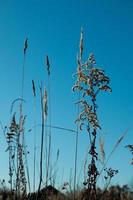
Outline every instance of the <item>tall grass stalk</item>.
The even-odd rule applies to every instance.
[[[22,74],[21,94],[20,109],[19,124],[19,128],[17,134],[17,167],[16,186],[16,193],[18,194],[18,198],[20,197],[21,189],[22,187],[23,192],[22,192],[24,197],[26,194],[26,183],[28,180],[29,190],[30,193],[30,186],[29,173],[28,164],[26,148],[25,139],[24,126],[23,128],[25,121],[25,116],[23,116],[23,103],[24,91],[24,87],[25,69],[25,64],[26,54],[28,46],[28,39],[26,39],[24,45],[23,57]],[[24,162],[26,166],[27,176],[27,180],[26,182],[25,169]],[[25,157],[25,162],[24,159],[24,155]]]
[[[31,191],[30,183],[29,172],[28,162],[27,153],[26,147],[25,136],[24,127],[22,127],[23,132],[22,133],[22,146],[24,150],[25,162],[26,167],[27,179],[28,187],[30,193]],[[21,97],[23,100],[24,94],[24,87],[25,71],[25,66],[26,54],[28,46],[28,39],[26,38],[24,45],[24,56],[23,63],[22,78],[22,92]],[[23,124],[21,125],[24,125],[25,120],[25,116],[23,117],[23,101],[21,101],[20,110],[20,122],[22,118],[23,118]]]
[[[16,166],[17,170],[16,185],[16,195],[17,193],[19,199],[20,195],[20,181],[21,183],[20,176],[20,162],[21,164],[24,163],[20,161],[20,157],[21,147],[22,146],[23,148],[24,144],[21,145],[21,144],[20,138],[21,134],[20,135],[22,127],[23,113],[23,101],[21,100],[20,103],[20,109],[19,124],[19,129],[17,135],[17,168]],[[22,70],[22,75],[21,90],[21,98],[22,100],[23,99],[24,87],[24,83],[25,67],[25,63],[26,53],[28,46],[28,41],[27,39],[25,40],[24,49]],[[22,140],[24,141],[24,131],[22,134],[22,138],[23,138]],[[24,169],[24,165],[22,168]],[[23,186],[24,188],[26,187],[24,186]]]
[[[51,151],[52,138],[51,131],[51,88],[50,73],[50,68],[51,68],[48,55],[46,57],[46,63],[48,75],[48,106],[49,104],[48,108],[49,112],[48,110],[49,120],[49,124],[48,137],[49,135],[48,139],[49,137],[48,144],[48,155],[46,155],[47,159],[47,163],[46,178],[46,188],[48,184],[49,175],[50,167]]]
[[[41,130],[41,144],[40,159],[40,175],[39,179],[38,194],[41,188],[43,171],[43,152],[44,148],[43,150],[44,142],[44,131],[46,116],[47,115],[46,112],[47,112],[46,109],[44,102],[44,97],[45,93],[43,96],[42,85],[42,83],[40,87],[41,102],[41,106],[42,118],[41,116],[42,120],[42,124],[41,127],[42,125]]]
[[[77,128],[75,140],[75,156],[74,171],[74,188],[73,199],[75,200],[76,185],[77,177],[77,167],[78,151],[78,143],[79,137],[78,139],[79,131],[79,123],[77,123]],[[83,49],[83,30],[81,28],[80,42],[79,47],[79,51],[80,63],[82,59]],[[80,106],[78,103],[77,113],[78,117],[79,115],[80,110]],[[80,92],[79,90],[78,97],[78,101],[79,103],[80,97]],[[78,63],[77,72],[79,68],[79,66],[78,57],[77,59],[77,65]]]
[[[35,189],[36,175],[36,89],[35,84],[33,79],[32,81],[32,88],[34,100],[34,147],[33,151],[34,153],[33,166],[34,170],[33,168],[33,190],[35,193]]]

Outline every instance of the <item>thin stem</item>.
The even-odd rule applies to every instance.
[[[35,188],[36,174],[36,126],[34,126],[34,163],[33,164],[34,168],[33,173],[33,190],[35,193]],[[34,95],[34,125],[36,124],[36,98]]]
[[[23,145],[24,150],[25,160],[26,164],[27,178],[29,189],[29,194],[31,191],[30,183],[29,172],[28,163],[27,154],[26,147],[24,133],[23,136],[23,143],[24,147]]]
[[[49,125],[50,123],[49,132],[49,137],[48,152],[48,161],[46,175],[46,186],[47,188],[48,180],[49,173],[50,167],[51,150],[52,138],[51,131],[51,95],[50,80],[50,75],[48,75],[48,93],[49,107]]]
[[[65,131],[75,133],[77,133],[77,131],[72,129],[64,128],[65,127],[56,126],[50,125],[52,126],[45,124],[45,127],[51,127],[52,129],[56,129]],[[39,126],[41,126],[41,124],[37,124],[36,127]],[[35,127],[34,125],[33,127]],[[31,129],[30,130],[31,132]]]
[[[76,188],[77,174],[77,165],[78,151],[78,143],[79,129],[79,123],[77,123],[77,128],[75,142],[75,157],[74,172],[74,194],[73,199],[75,200],[75,196],[76,190],[75,192]],[[78,106],[77,113],[79,117],[80,106],[78,103]],[[78,98],[78,102],[80,99],[80,93],[79,91]]]
[[[42,117],[42,126],[41,133],[42,131],[41,136],[41,145],[40,160],[40,177],[38,189],[38,194],[39,192],[41,187],[42,179],[42,166],[43,162],[42,164],[43,155],[43,151],[44,137],[44,112],[43,101],[42,86],[42,84],[40,88],[41,98],[41,103]]]

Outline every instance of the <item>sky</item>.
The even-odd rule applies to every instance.
[[[25,131],[34,126],[35,115],[31,81],[34,80],[36,85],[37,95],[36,101],[37,105],[36,120],[37,125],[41,123],[40,100],[39,88],[41,81],[46,88],[48,84],[47,73],[45,63],[45,55],[49,55],[51,67],[50,89],[51,91],[51,122],[53,126],[59,126],[76,130],[76,126],[74,122],[77,117],[77,107],[75,103],[77,100],[77,95],[70,90],[76,81],[72,76],[76,71],[76,57],[78,50],[81,26],[83,28],[84,36],[84,52],[83,59],[87,60],[89,53],[93,52],[98,66],[103,68],[111,80],[112,94],[101,94],[98,99],[98,107],[99,118],[102,128],[97,138],[102,135],[105,141],[105,150],[107,155],[111,152],[118,139],[128,129],[126,136],[109,161],[107,166],[119,170],[117,176],[113,179],[112,184],[130,184],[132,181],[133,168],[130,164],[131,160],[130,152],[124,147],[128,144],[132,144],[133,140],[132,132],[133,130],[133,94],[132,90],[133,86],[133,61],[132,57],[133,47],[133,1],[131,0],[71,0],[27,0],[0,0],[0,6],[0,89],[1,93],[0,110],[0,120],[4,126],[9,126],[10,120],[10,109],[12,101],[21,95],[22,64],[23,62],[23,47],[25,39],[28,38],[28,46],[25,64],[24,95],[25,102],[24,105],[24,111],[27,116]],[[60,150],[59,162],[57,164],[58,175],[57,182],[69,181],[70,175],[70,171],[74,168],[75,134],[70,132],[52,129],[52,158],[53,166],[56,159],[56,151]],[[78,152],[78,175],[81,182],[82,182],[83,163],[89,143],[88,134],[84,132],[79,135]],[[8,180],[8,153],[4,151],[8,148],[1,129],[0,144],[0,155],[1,159],[0,170],[0,178]],[[33,147],[34,133],[27,131],[26,136],[27,147],[30,152],[28,159],[30,170],[30,177],[32,182],[33,166]],[[40,129],[38,125],[36,131],[38,145],[37,156],[39,153]],[[14,110],[17,110],[19,104],[16,104]]]

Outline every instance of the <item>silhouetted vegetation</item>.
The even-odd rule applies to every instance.
[[[93,53],[90,53],[86,61],[83,61],[83,53],[84,49],[83,40],[83,30],[81,30],[81,34],[79,48],[79,53],[77,57],[77,71],[73,76],[77,78],[72,90],[78,93],[78,98],[76,103],[78,107],[78,115],[76,121],[77,130],[65,129],[64,127],[52,126],[51,121],[51,111],[50,94],[51,90],[50,85],[50,67],[49,57],[46,55],[46,65],[48,80],[48,89],[41,82],[40,87],[41,121],[41,129],[39,163],[39,179],[36,185],[36,131],[34,128],[34,145],[33,152],[34,150],[33,179],[33,191],[31,188],[31,184],[29,174],[30,168],[29,168],[27,155],[29,154],[25,139],[25,130],[26,116],[23,111],[24,95],[24,77],[25,59],[28,46],[28,39],[25,40],[23,52],[22,79],[21,97],[14,100],[11,106],[11,120],[8,126],[2,128],[7,144],[6,152],[8,152],[9,160],[8,167],[9,165],[9,182],[10,188],[6,188],[5,180],[1,181],[0,199],[5,200],[73,200],[133,200],[133,191],[126,185],[120,187],[119,185],[115,186],[110,185],[112,179],[118,173],[118,169],[113,169],[107,166],[109,160],[114,152],[126,135],[127,131],[125,131],[115,144],[113,149],[107,158],[105,155],[106,153],[104,149],[104,141],[100,137],[100,151],[98,152],[97,134],[102,129],[98,115],[98,111],[97,98],[100,92],[112,92],[110,85],[110,78],[105,73],[105,71],[97,66]],[[70,178],[70,183],[64,183],[60,190],[56,189],[56,171],[54,171],[59,158],[59,149],[58,149],[53,168],[51,170],[51,148],[52,142],[51,127],[76,133],[75,141],[74,170],[74,176]],[[82,185],[80,189],[76,187],[77,185],[77,173],[78,139],[78,134],[84,130],[88,135],[89,150],[87,154],[89,161],[86,158],[84,165],[85,180],[82,180]],[[32,89],[34,101],[34,111],[36,111],[36,86],[34,80],[32,80]],[[102,177],[105,183],[104,189],[98,188],[98,179]],[[133,156],[133,145],[127,145],[127,147],[130,151]],[[19,102],[19,109],[14,111],[14,105]],[[98,161],[101,163],[101,167],[97,166]],[[34,127],[36,127],[36,116],[35,118]],[[45,124],[48,119],[49,121],[49,125]],[[47,126],[48,131],[45,130]]]

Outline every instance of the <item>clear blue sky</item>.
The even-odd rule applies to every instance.
[[[28,116],[26,126],[28,130],[34,123],[33,100],[31,85],[31,80],[34,79],[38,89],[37,98],[37,109],[40,110],[39,99],[39,85],[41,80],[47,84],[47,79],[44,61],[44,56],[48,53],[51,65],[51,92],[52,124],[73,129],[76,128],[74,122],[76,118],[77,109],[74,103],[77,99],[76,94],[72,93],[71,88],[75,81],[71,76],[76,70],[76,57],[78,50],[80,31],[82,25],[84,32],[84,59],[86,59],[90,52],[94,53],[98,65],[103,67],[111,80],[112,94],[101,94],[98,100],[99,108],[99,117],[102,128],[101,134],[105,137],[105,147],[107,154],[112,150],[113,146],[125,129],[130,128],[126,137],[111,159],[108,165],[119,170],[119,175],[114,179],[114,183],[124,184],[129,183],[132,179],[133,169],[130,165],[131,154],[123,146],[133,142],[133,138],[132,134],[133,130],[133,66],[133,2],[132,0],[74,0],[48,0],[11,0],[0,0],[0,89],[1,93],[0,108],[0,119],[4,125],[8,125],[10,118],[10,106],[12,101],[20,96],[21,80],[23,54],[23,46],[25,38],[28,37],[29,45],[26,60],[25,74],[24,97],[26,101],[25,105],[25,112]],[[74,165],[74,143],[75,135],[61,131],[53,130],[53,148],[55,153],[60,148],[60,157],[58,165],[59,171],[59,177],[66,181],[70,170]],[[0,155],[1,159],[0,170],[0,175],[1,179],[7,177],[8,164],[7,159],[9,155],[5,152],[6,144],[1,130],[0,143]],[[86,133],[81,133],[79,140],[79,151],[78,163],[79,172],[82,165],[88,144],[88,137]],[[26,133],[27,143],[30,150],[29,164],[32,169],[32,163],[33,133]],[[40,116],[38,110],[37,117],[37,122],[40,123]],[[39,128],[37,137],[39,142],[40,133]]]

